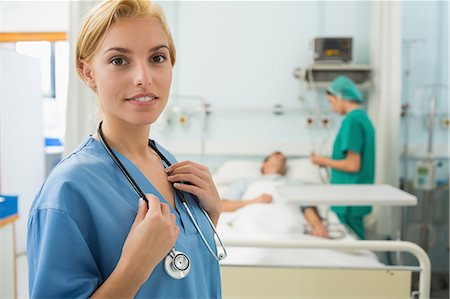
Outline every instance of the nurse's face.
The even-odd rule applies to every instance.
[[[128,19],[119,21],[110,27],[96,51],[90,63],[86,65],[88,72],[86,80],[89,86],[97,92],[105,119],[136,125],[146,125],[155,122],[167,103],[172,76],[172,67],[170,59],[167,36],[156,18],[149,17],[142,19]]]
[[[345,114],[345,109],[343,100],[332,95],[328,94],[327,93],[327,98],[331,106],[333,112],[337,113],[341,115]]]

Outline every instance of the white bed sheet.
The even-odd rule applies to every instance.
[[[261,161],[233,160],[225,162],[217,171],[213,177],[221,197],[225,199],[236,180],[253,181],[240,199],[251,199],[263,193],[271,194],[274,202],[270,204],[252,204],[231,213],[222,213],[217,228],[219,234],[223,240],[231,239],[236,240],[313,240],[324,239],[305,234],[305,221],[298,205],[290,204],[281,196],[276,187],[280,184],[290,183],[301,184],[320,184],[321,180],[318,167],[314,165],[307,159],[289,159],[288,164],[288,170],[285,178],[281,180],[268,180],[260,174]],[[337,267],[382,267],[375,254],[369,251],[345,251],[318,249],[287,249],[227,247],[228,257],[220,264],[235,265],[286,266]],[[330,229],[331,237],[340,235],[340,239],[327,240],[331,242],[339,242],[343,240],[353,240],[357,238],[340,224],[336,215],[332,212],[328,212],[327,219],[333,229]],[[328,207],[319,207],[319,211],[324,215],[324,211],[328,211]],[[336,226],[341,233],[336,234]]]
[[[217,228],[219,234],[223,240],[231,239],[236,240],[323,240],[324,239],[305,234],[304,229],[305,222],[298,207],[281,204],[253,204],[231,213],[222,213]],[[369,251],[344,251],[320,249],[290,249],[256,248],[226,247],[228,256],[221,264],[228,265],[292,266],[313,267],[382,267],[375,254]],[[327,240],[329,242],[339,242],[343,240],[355,240],[354,236],[344,227],[338,224],[338,219],[334,213],[330,213],[329,218],[332,227],[338,227],[346,232],[343,238]]]

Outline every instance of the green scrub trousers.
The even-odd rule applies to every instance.
[[[361,158],[361,166],[359,171],[355,173],[348,172],[332,169],[331,174],[331,184],[373,184],[375,172],[375,132],[372,124],[365,111],[359,109],[355,109],[346,114],[335,140],[333,150],[332,159],[337,160],[345,159],[348,150],[359,154]],[[372,206],[333,206],[332,209],[337,215],[340,221],[350,227],[358,236],[361,240],[365,238],[365,232],[363,218],[372,211]]]

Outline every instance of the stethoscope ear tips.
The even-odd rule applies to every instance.
[[[219,253],[218,256],[219,260],[222,260],[227,257],[226,256],[224,253]]]

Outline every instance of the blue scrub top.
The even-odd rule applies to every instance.
[[[139,196],[109,156],[100,142],[89,136],[75,151],[58,164],[46,180],[35,199],[29,215],[27,252],[29,269],[29,293],[31,298],[87,298],[107,279],[114,269],[120,257],[123,245],[137,213]],[[191,265],[190,273],[184,279],[178,280],[169,277],[164,270],[163,261],[155,268],[147,282],[143,284],[135,298],[221,298],[221,289],[219,264],[210,254],[177,196],[175,196],[177,211],[171,208],[171,212],[176,215],[176,223],[181,229],[174,249],[184,252],[190,257]],[[119,159],[143,191],[157,195],[161,202],[168,203],[132,162],[115,150]],[[211,247],[216,250],[212,229],[207,219],[200,209],[197,200],[194,196],[184,193],[191,209],[202,231]],[[176,162],[174,156],[157,144],[157,147],[172,164]]]

